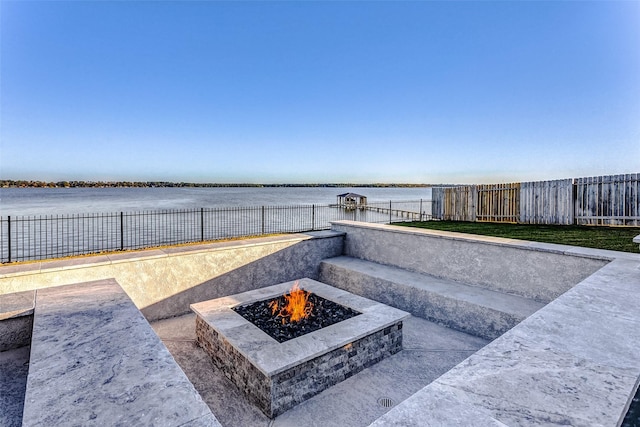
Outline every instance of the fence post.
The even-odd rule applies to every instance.
[[[204,241],[204,208],[201,208],[200,214],[201,228],[201,241]]]
[[[420,199],[420,204],[419,213],[420,211],[419,221],[422,222],[423,218],[423,201],[424,200]]]
[[[120,215],[120,250],[123,251],[124,249],[124,236],[123,217],[123,213],[121,210]]]
[[[315,204],[313,204],[312,207],[312,231],[316,230],[315,229]]]
[[[392,222],[392,202],[390,199],[389,204],[389,224],[393,223]]]
[[[264,235],[265,233],[265,206],[261,206],[261,234]]]
[[[572,224],[577,226],[578,222],[578,199],[577,201],[578,193],[578,179],[572,179],[572,193],[571,202],[573,205],[573,219]]]
[[[8,263],[11,263],[11,220],[11,216],[8,216],[8,222],[7,220],[8,228],[7,234],[8,244]]]

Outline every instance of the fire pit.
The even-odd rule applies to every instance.
[[[290,292],[270,300],[259,301],[248,305],[238,306],[231,308],[236,312],[241,315],[276,340],[281,343],[361,314],[355,310],[341,305],[299,288],[299,282],[296,280]]]
[[[196,315],[196,329],[198,342],[211,356],[215,365],[267,415],[272,418],[329,387],[397,352],[402,349],[402,320],[410,314],[385,305],[309,279],[302,279],[297,282],[291,282],[191,305]],[[286,307],[286,302],[299,299],[297,308]]]

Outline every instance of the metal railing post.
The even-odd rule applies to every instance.
[[[261,206],[261,234],[264,235],[265,233],[265,206]]]
[[[201,230],[201,241],[204,241],[204,208],[201,208],[200,214]]]
[[[393,223],[392,222],[392,202],[390,199],[389,204],[389,224]]]
[[[420,208],[419,210],[420,214],[419,221],[423,221],[423,201],[424,200],[420,199]]]
[[[124,235],[123,216],[123,212],[120,212],[120,250],[123,251],[124,249]]]
[[[316,230],[315,229],[315,204],[313,204],[312,207],[312,231]]]
[[[8,223],[7,221],[8,227],[8,233],[7,237],[8,241],[8,263],[11,263],[11,220],[11,216],[8,216]]]

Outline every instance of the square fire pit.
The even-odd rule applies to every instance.
[[[190,305],[196,314],[196,330],[198,343],[212,358],[215,365],[269,417],[273,418],[301,402],[342,381],[402,349],[402,321],[410,315],[405,312],[310,279],[306,278],[298,281],[300,288],[360,313],[348,319],[284,342],[280,343],[231,308],[239,306],[246,306],[258,301],[269,300],[283,295],[290,291],[295,282],[290,282]]]

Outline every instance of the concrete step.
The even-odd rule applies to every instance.
[[[449,280],[356,258],[342,256],[323,260],[320,267],[320,281],[362,296],[384,303],[445,326],[491,340],[496,338],[545,305],[527,298],[498,292]]]

